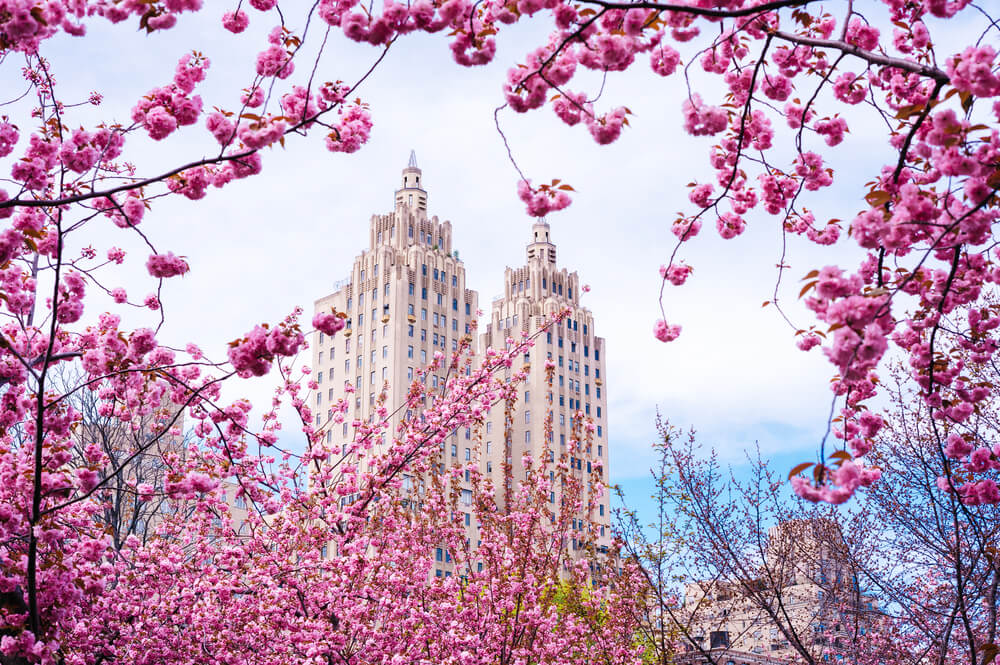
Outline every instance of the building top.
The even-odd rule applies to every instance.
[[[402,171],[402,187],[395,192],[395,210],[403,209],[408,210],[420,217],[426,217],[427,209],[427,193],[421,184],[422,172],[417,163],[415,151],[411,150],[408,164]]]

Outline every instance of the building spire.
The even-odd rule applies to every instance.
[[[554,265],[556,261],[556,249],[550,238],[550,227],[544,217],[539,217],[535,221],[532,227],[532,241],[527,247],[527,255],[529,262],[535,258]]]
[[[426,215],[427,194],[421,182],[422,171],[417,164],[415,151],[411,149],[408,164],[402,171],[402,179],[401,188],[395,191],[396,208],[402,206],[416,213]]]

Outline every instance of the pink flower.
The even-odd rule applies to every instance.
[[[568,206],[571,201],[568,192],[544,186],[537,189],[532,188],[529,181],[520,180],[517,187],[519,197],[527,206],[527,213],[534,217],[542,217],[550,212],[562,209]]]
[[[620,136],[623,126],[626,121],[626,111],[624,107],[620,107],[598,118],[589,115],[584,118],[591,134],[597,143],[601,145],[605,145],[613,142]]]
[[[675,286],[679,286],[685,283],[692,270],[690,266],[683,264],[674,264],[669,267],[665,266],[660,266],[660,274],[662,278],[668,280]]]
[[[186,273],[189,269],[187,262],[182,258],[175,255],[171,252],[164,254],[155,254],[150,256],[146,263],[147,269],[150,275],[159,278],[168,278]]]
[[[801,336],[796,343],[796,344],[799,349],[803,351],[808,351],[821,343],[819,336],[814,333],[808,333]]]
[[[653,71],[660,76],[667,76],[673,73],[676,69],[680,61],[680,55],[678,51],[667,45],[660,44],[651,51],[650,60],[650,64]]]
[[[721,214],[717,221],[717,229],[721,237],[725,239],[730,239],[738,235],[742,234],[745,228],[745,222],[742,217],[734,213],[728,212]]]
[[[12,152],[19,138],[19,133],[16,126],[4,119],[3,121],[0,121],[0,157],[5,157]]]
[[[701,226],[701,220],[693,218],[675,220],[672,229],[672,233],[682,241],[688,240],[696,236],[700,230]]]
[[[123,304],[127,302],[127,294],[124,288],[119,287],[111,290],[110,294],[114,300],[115,303],[119,304]]]
[[[951,82],[957,89],[968,92],[979,97],[992,97],[1000,95],[1000,78],[993,71],[997,54],[991,46],[985,45],[980,47],[972,46],[968,47],[960,54],[948,59],[945,64],[945,69],[951,78]]]
[[[839,76],[834,80],[833,91],[835,97],[839,100],[849,104],[855,105],[861,103],[866,98],[868,90],[861,78],[855,74],[850,72],[845,72]]]
[[[682,111],[685,119],[684,128],[690,134],[695,136],[714,135],[724,130],[728,123],[728,116],[722,108],[704,105],[699,94],[695,93],[682,103]]]
[[[826,138],[826,143],[830,146],[835,146],[843,141],[844,135],[847,131],[847,123],[842,117],[836,117],[835,118],[823,120],[816,123],[815,128],[816,132]]]
[[[849,22],[846,34],[846,42],[856,45],[860,48],[869,51],[877,49],[880,34],[878,29],[864,22],[861,18],[854,16]]]
[[[88,468],[78,468],[75,472],[79,491],[84,494],[88,493],[94,489],[98,484],[100,480],[99,475],[95,470]]]
[[[276,76],[283,79],[290,75],[294,68],[294,64],[290,61],[290,57],[284,49],[276,45],[272,45],[267,49],[259,54],[257,58],[256,68],[259,75],[267,77]]]
[[[345,324],[344,319],[332,313],[328,313],[320,312],[315,315],[312,321],[313,326],[320,332],[330,336],[334,335],[339,331],[344,328]]]
[[[229,11],[224,13],[222,20],[222,24],[225,29],[235,34],[243,32],[249,26],[249,19],[246,13],[242,11],[235,12]]]
[[[682,329],[680,325],[668,325],[666,321],[660,318],[654,325],[654,336],[660,341],[665,343],[677,339],[680,334]]]
[[[156,106],[145,113],[144,119],[143,123],[150,137],[157,141],[167,137],[176,129],[178,124],[176,118],[172,115],[162,106]]]

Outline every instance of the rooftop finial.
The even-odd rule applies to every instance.
[[[408,167],[414,168],[418,168],[417,160],[416,159],[415,150],[411,150],[409,158]]]

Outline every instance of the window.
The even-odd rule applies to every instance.
[[[407,379],[412,381],[414,373],[413,367],[408,367],[407,375]]]
[[[411,282],[411,283],[408,284],[408,295],[412,296],[413,294],[414,296],[415,288],[415,284]]]
[[[471,315],[471,304],[466,302],[465,307],[465,314],[467,315]]]
[[[409,326],[408,324],[408,336],[413,338],[414,334],[414,327],[411,323]]]
[[[457,445],[455,444],[451,444],[451,456],[453,457],[457,457]]]
[[[349,311],[352,307],[352,298],[349,297],[347,300],[347,304],[346,309]]]
[[[525,443],[530,443],[531,441],[531,434],[530,429],[529,431],[525,431],[525,435],[524,437]]]
[[[597,427],[597,433],[598,437],[601,437],[602,435],[602,427],[603,426],[599,425]]]
[[[317,392],[316,397],[316,401],[317,405],[321,404],[322,400],[322,394]]]
[[[531,415],[530,411],[525,411],[524,416],[524,420],[525,424],[529,424],[531,421]]]
[[[426,321],[427,319],[427,312],[426,308],[422,308],[421,311],[421,320]]]
[[[375,378],[376,374],[375,371],[371,371],[370,374],[370,385],[374,385],[375,383]]]
[[[411,345],[407,347],[407,358],[412,359],[413,357],[413,346]]]
[[[436,302],[438,306],[443,305],[443,295],[439,293],[437,294],[436,295]]]
[[[356,368],[360,370],[362,366],[362,357],[360,354],[357,356],[356,363]]]
[[[594,357],[595,361],[599,361],[600,359],[600,350],[596,348],[595,349]]]
[[[387,298],[389,296],[390,286],[388,283],[386,285],[385,283],[383,295]]]
[[[387,346],[383,346],[382,353],[382,358],[386,360],[388,353],[388,348]]]
[[[323,382],[323,371],[319,371],[318,373],[317,371],[317,383],[320,384]]]
[[[328,401],[332,401],[334,397],[334,389],[329,387],[328,392]],[[332,375],[331,378],[332,380]]]
[[[470,462],[471,458],[471,450],[470,448],[466,448],[464,449],[465,455],[465,460]]]
[[[427,338],[427,333],[426,329],[421,329],[420,341],[425,342]]]
[[[421,349],[420,354],[421,363],[425,363],[427,362],[426,357],[426,350]]]
[[[440,322],[440,318],[438,313],[434,311],[433,317],[433,321],[435,326],[438,326]]]
[[[350,370],[350,359],[348,358],[349,359],[345,359],[345,372],[349,372]]]
[[[427,289],[426,287],[422,287],[421,292],[422,290],[422,299],[426,300],[427,298]]]

